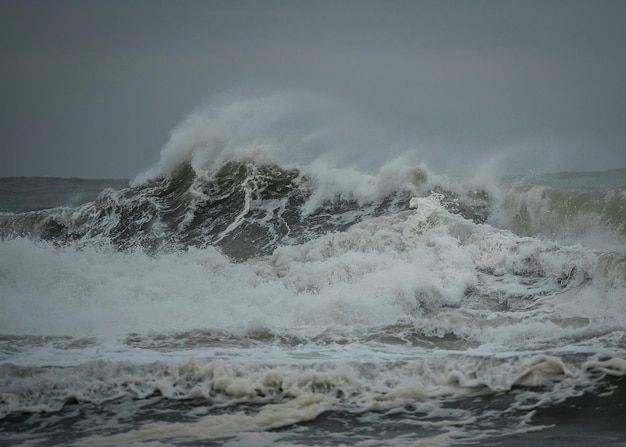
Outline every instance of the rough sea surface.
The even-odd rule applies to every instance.
[[[169,146],[157,168],[132,182],[41,178],[0,179],[0,445],[211,446],[337,445],[382,446],[546,446],[626,446],[626,170],[589,173],[559,173],[531,178],[498,178],[489,182],[454,180],[433,174],[427,167],[392,159],[375,173],[325,166],[321,162],[282,164],[258,157],[254,150],[214,154],[209,149],[178,150]]]

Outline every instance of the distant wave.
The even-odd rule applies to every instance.
[[[578,189],[567,189],[555,186],[535,185],[525,182],[512,185],[506,190],[500,209],[496,211],[501,219],[497,224],[507,228],[522,236],[538,236],[569,243],[583,242],[586,238],[605,237],[609,245],[614,242],[624,243],[626,239],[626,186],[603,190],[594,186],[594,180],[602,182],[603,173],[594,173],[594,177],[587,176],[586,190]]]

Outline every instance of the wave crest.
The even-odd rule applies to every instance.
[[[298,244],[329,232],[342,231],[367,218],[407,210],[412,196],[428,196],[433,190],[442,194],[442,204],[450,210],[478,221],[486,220],[490,197],[470,192],[466,195],[429,183],[426,168],[410,168],[387,165],[375,177],[350,170],[329,170],[317,165],[303,169],[256,163],[250,160],[237,161],[231,160],[214,169],[200,169],[187,162],[181,163],[170,173],[121,190],[107,189],[94,201],[76,208],[59,208],[15,215],[3,222],[0,227],[1,237],[27,236],[60,243],[108,243],[121,250],[140,248],[150,252],[179,250],[194,247],[219,246],[227,256],[237,260],[268,254],[281,245]]]

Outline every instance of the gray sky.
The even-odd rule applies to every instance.
[[[551,170],[597,170],[626,166],[626,1],[529,0],[403,1],[129,1],[5,0],[0,3],[0,146],[0,176],[132,177],[154,165],[173,128],[197,107],[225,94],[241,100],[285,88],[333,97],[360,118],[363,129],[378,128],[376,143],[347,150],[344,163],[353,158],[375,165],[407,149],[436,170],[445,172],[479,168],[481,164],[496,161],[510,171],[522,173]]]

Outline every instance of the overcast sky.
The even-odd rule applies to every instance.
[[[155,163],[172,130],[195,109],[225,95],[241,100],[286,89],[331,97],[364,122],[363,127],[380,129],[375,145],[364,145],[361,153],[351,148],[350,157],[371,161],[372,166],[402,151],[411,151],[437,171],[472,169],[494,160],[519,173],[552,170],[593,170],[626,167],[626,1],[529,0],[401,1],[131,1],[3,0],[0,4],[0,176],[134,177]]]

